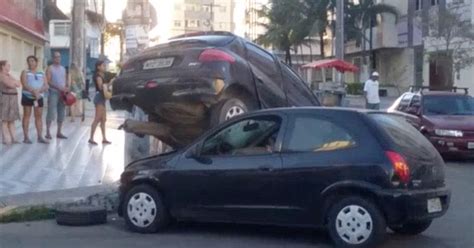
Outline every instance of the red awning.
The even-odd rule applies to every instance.
[[[320,60],[316,61],[303,65],[303,68],[314,68],[312,69],[321,68],[334,68],[339,71],[342,72],[347,72],[345,71],[354,72],[360,71],[358,67],[348,62],[342,60],[334,59],[323,59],[325,60]]]

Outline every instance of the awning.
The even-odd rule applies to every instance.
[[[351,72],[355,72],[360,71],[358,67],[348,62],[342,60],[336,59],[323,59],[325,60],[320,60],[316,61],[303,65],[303,68],[314,68],[312,69],[321,68],[335,68],[337,71],[342,72],[347,72],[347,71]]]

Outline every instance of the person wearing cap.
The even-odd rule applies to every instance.
[[[371,77],[365,82],[364,89],[364,94],[366,101],[366,108],[369,109],[379,110],[380,108],[379,87],[379,83],[378,79],[379,77],[379,73],[375,71],[371,74]]]

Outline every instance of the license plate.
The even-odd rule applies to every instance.
[[[474,142],[468,142],[468,149],[474,149]]]
[[[143,63],[143,70],[155,69],[171,67],[170,66],[173,64],[174,58],[161,58],[157,59],[149,60]]]
[[[441,203],[440,198],[434,198],[432,199],[428,199],[427,202],[427,209],[428,213],[433,213],[440,212],[442,211],[442,207]]]

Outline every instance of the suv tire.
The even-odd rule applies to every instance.
[[[237,116],[248,112],[250,108],[248,104],[246,104],[242,99],[232,97],[227,99],[222,100],[212,107],[211,110],[210,122],[212,127],[213,127],[230,119]]]
[[[386,233],[386,222],[384,216],[376,205],[369,200],[358,196],[347,196],[349,197],[339,198],[330,208],[327,217],[327,226],[330,236],[336,247],[348,247],[352,248],[367,247],[375,247],[384,240]]]
[[[403,225],[399,226],[390,226],[390,229],[394,232],[398,234],[407,235],[417,235],[427,230],[430,226],[432,222],[432,220],[426,220],[424,221],[419,221],[404,223]]]
[[[169,224],[170,218],[168,211],[163,203],[161,195],[152,187],[148,185],[137,185],[129,190],[125,198],[123,209],[124,216],[127,227],[134,232],[145,233],[154,233],[164,228]]]

